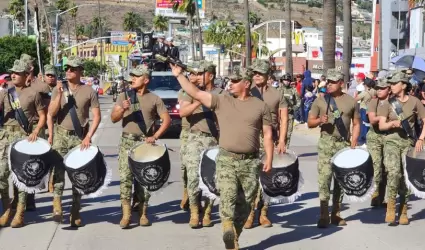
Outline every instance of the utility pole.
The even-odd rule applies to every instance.
[[[28,0],[25,0],[25,33],[27,37],[28,35]]]
[[[246,63],[245,67],[248,68],[251,64],[251,55],[252,57],[251,48],[251,34],[250,30],[249,11],[249,5],[248,0],[244,0],[245,8],[245,19],[246,31],[245,29],[246,37]]]
[[[102,37],[103,34],[102,29],[102,22],[101,15],[100,0],[98,0],[98,11],[99,27],[99,32],[98,36],[101,37]],[[100,50],[99,48],[100,56],[100,63],[103,64],[103,39],[101,39],[100,42]]]
[[[202,31],[200,17],[200,15],[198,3],[199,0],[195,0],[195,4],[196,12],[198,27],[199,44],[200,54],[200,60],[202,60],[204,59],[203,54],[203,46]]]

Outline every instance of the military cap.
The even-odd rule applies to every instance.
[[[250,67],[251,70],[255,72],[258,72],[262,74],[268,74],[270,70],[270,63],[266,60],[258,59],[254,59],[254,60],[251,66]]]
[[[53,65],[47,64],[49,65],[45,65],[44,67],[45,75],[56,75],[55,69]]]
[[[26,73],[30,72],[31,69],[29,64],[25,61],[21,60],[15,60],[14,63],[13,67],[10,69],[8,70],[11,72],[15,72],[19,73],[26,72]]]
[[[138,66],[132,69],[131,68],[130,75],[131,76],[136,76],[149,75],[149,71],[148,67],[147,67],[144,65],[138,65]]]
[[[25,61],[26,61],[32,64],[33,63],[35,59],[31,56],[27,54],[25,54],[25,53],[21,55],[20,60]]]
[[[252,71],[245,69],[239,68],[235,68],[233,72],[229,77],[229,79],[235,81],[239,81],[244,79],[245,80],[251,80],[252,78]]]
[[[338,70],[334,68],[330,69],[328,69],[327,72],[326,76],[328,80],[333,81],[338,81],[343,79],[344,77],[344,75]]]
[[[81,58],[77,56],[71,56],[67,58],[66,66],[75,67],[75,68],[79,67],[83,68],[84,63],[82,59],[83,58]]]
[[[388,76],[387,82],[391,84],[391,83],[395,83],[402,82],[409,84],[409,78],[408,74],[404,71],[397,71],[392,74]]]
[[[204,60],[200,60],[202,61],[195,61],[191,63],[191,67],[194,72],[197,73],[203,73],[205,72],[216,73],[216,64],[215,66],[212,62]]]
[[[377,85],[376,83],[375,88],[384,88],[389,87],[388,80],[385,78],[381,78],[377,80]]]

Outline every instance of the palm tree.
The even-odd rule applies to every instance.
[[[286,55],[285,72],[288,73],[293,74],[293,70],[292,49],[292,31],[291,4],[291,0],[285,0],[285,10],[286,14],[285,21],[285,32],[286,48],[285,57]]]
[[[157,15],[159,16],[155,16],[153,20],[153,26],[155,29],[160,31],[163,32],[168,29],[168,25],[169,21],[168,17],[163,16],[161,15]]]
[[[56,4],[56,8],[61,12],[65,11],[65,10],[69,9],[70,5],[70,1],[68,0],[57,0],[55,6]],[[69,18],[65,17],[66,25],[67,23],[68,40],[68,44],[70,47],[70,29],[68,19]],[[57,26],[56,28],[58,28]]]
[[[260,17],[255,13],[250,11],[249,14],[249,21],[252,27],[260,23],[261,21],[261,17]]]
[[[185,13],[187,16],[189,20],[189,25],[191,34],[192,50],[192,58],[195,59],[195,50],[196,52],[195,45],[195,38],[193,28],[194,21],[194,17],[196,13],[195,1],[193,0],[185,0],[181,1],[175,0],[171,0],[171,3],[173,3],[173,11],[176,12]]]
[[[21,23],[25,20],[24,0],[12,0],[9,4],[8,8],[8,12],[17,20]]]
[[[123,23],[123,27],[125,31],[129,31],[136,32],[141,30],[141,27],[145,26],[145,22],[141,15],[137,13],[131,12],[127,12],[124,17]]]
[[[344,81],[346,85],[350,80],[350,72],[352,57],[352,23],[351,18],[352,20],[351,13],[351,0],[344,0],[343,7],[343,16],[344,16],[343,20],[344,26],[343,47],[343,65]]]
[[[324,65],[323,70],[325,74],[328,68],[335,68],[335,58],[336,38],[335,40],[336,34],[336,0],[323,0],[323,19],[324,23],[323,30],[323,59]]]

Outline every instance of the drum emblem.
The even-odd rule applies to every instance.
[[[34,177],[39,175],[44,169],[44,163],[39,159],[31,159],[29,160],[24,162],[23,167],[28,175],[32,176]]]
[[[293,178],[292,174],[286,171],[282,171],[284,172],[279,172],[275,174],[272,178],[272,181],[273,185],[277,188],[284,188],[288,186],[289,186],[293,179]]]
[[[362,172],[358,171],[354,171],[349,173],[344,177],[344,181],[349,188],[357,190],[357,189],[361,189],[366,183],[366,175]]]
[[[82,172],[74,174],[74,176],[73,176],[75,180],[78,184],[82,186],[86,185],[89,181],[91,176],[90,173],[86,172],[80,173]]]
[[[159,166],[155,165],[149,165],[141,171],[141,175],[146,179],[151,182],[158,180],[161,175],[162,177],[162,170]]]

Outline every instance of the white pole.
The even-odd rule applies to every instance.
[[[25,33],[27,37],[28,35],[28,0],[25,0]]]

